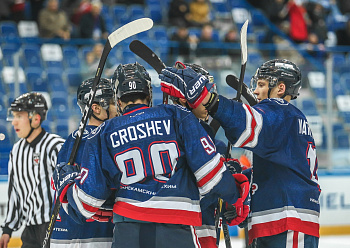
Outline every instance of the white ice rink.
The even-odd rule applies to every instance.
[[[350,235],[346,235],[342,236],[338,235],[340,236],[321,236],[319,244],[319,248],[350,248]],[[232,248],[245,248],[244,241],[243,239],[237,238],[231,238],[231,240]],[[225,243],[223,239],[222,239],[219,244],[219,248],[226,248]]]

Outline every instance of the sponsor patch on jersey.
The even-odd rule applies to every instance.
[[[38,166],[40,162],[40,153],[34,153],[33,156],[33,164],[36,166]]]

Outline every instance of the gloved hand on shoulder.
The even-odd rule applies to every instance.
[[[210,82],[208,78],[201,74],[196,72],[192,69],[188,67],[183,69],[177,69],[172,67],[168,67],[163,69],[159,77],[162,80],[161,85],[161,90],[169,95],[179,98],[186,99],[192,108],[197,108],[204,99],[214,84]]]

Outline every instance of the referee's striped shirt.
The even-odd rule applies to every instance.
[[[21,139],[14,145],[9,157],[8,171],[9,175],[7,215],[4,223],[2,224],[3,232],[11,235],[12,231],[16,231],[24,224],[28,226],[42,224],[50,221],[50,212],[54,191],[50,188],[51,177],[55,166],[58,153],[64,143],[64,139],[57,135],[48,133],[44,130],[30,144],[25,139]]]

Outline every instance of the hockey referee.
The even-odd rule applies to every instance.
[[[64,139],[57,135],[48,133],[41,127],[41,123],[46,119],[46,114],[48,109],[46,101],[42,94],[33,92],[21,95],[12,102],[8,112],[7,120],[11,121],[17,135],[20,139],[13,147],[9,157],[8,172],[9,177],[7,214],[5,221],[2,225],[3,232],[0,241],[0,248],[3,248],[8,246],[12,232],[18,230],[24,223],[26,226],[21,236],[22,243],[22,247],[26,248],[37,247],[41,246],[50,217],[50,211],[53,200],[53,192],[50,186],[50,182],[53,170],[55,166],[57,155],[64,141]]]

